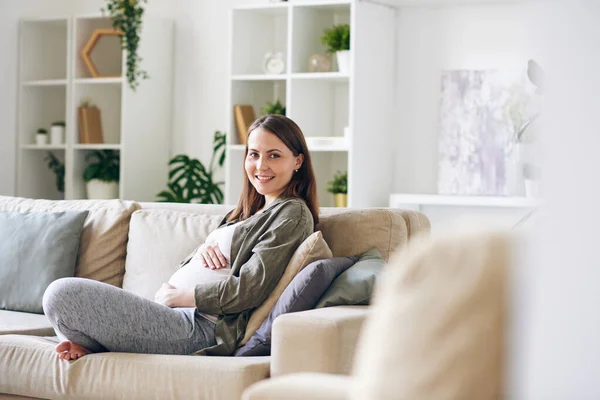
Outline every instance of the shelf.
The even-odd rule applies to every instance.
[[[524,3],[531,0],[364,0],[367,2],[394,7],[406,7],[429,6],[448,6],[471,5],[500,4],[515,4]]]
[[[25,86],[33,87],[38,86],[60,86],[68,84],[66,79],[46,79],[44,80],[38,80],[26,81],[22,82],[22,85]]]
[[[539,199],[524,197],[478,196],[456,196],[429,194],[392,194],[390,197],[390,207],[396,207],[403,204],[420,205],[455,206],[480,207],[501,207],[524,208],[530,208],[538,206],[541,203]]]
[[[248,5],[238,6],[233,8],[234,11],[246,11],[261,12],[267,14],[273,14],[277,15],[287,13],[288,3],[286,2],[282,2],[280,3],[263,4],[253,5]]]
[[[341,7],[346,7],[350,5],[352,1],[350,0],[310,0],[306,1],[302,0],[304,1],[292,2],[293,7],[297,8],[308,7],[318,7],[323,10],[335,10]]]
[[[234,75],[231,79],[235,81],[267,81],[286,80],[286,74],[273,75],[275,74],[246,74],[244,75]]]
[[[308,136],[304,138],[310,151],[348,151],[349,146],[346,141],[343,137],[312,137]]]
[[[336,82],[347,82],[349,79],[349,75],[344,73],[336,72],[328,72],[324,73],[295,73],[291,75],[292,79],[305,80],[326,80]]]
[[[123,81],[123,77],[102,77],[100,78],[78,78],[73,81],[76,84],[121,84]]]
[[[119,150],[121,149],[121,145],[119,144],[76,144],[72,147],[77,150]]]
[[[66,149],[66,145],[42,145],[31,144],[27,145],[21,145],[21,149],[26,150],[62,150]]]

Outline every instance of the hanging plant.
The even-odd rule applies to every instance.
[[[140,69],[140,64],[142,60],[137,53],[140,39],[139,36],[142,24],[142,18],[144,11],[141,3],[147,3],[147,0],[107,0],[107,5],[106,10],[102,8],[103,15],[107,11],[112,20],[112,25],[114,29],[119,30],[124,34],[120,35],[122,48],[126,50],[127,64],[126,76],[130,87],[134,92],[139,85],[139,80],[148,78],[148,73]]]

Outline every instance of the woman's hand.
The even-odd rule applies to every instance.
[[[219,248],[218,244],[205,243],[200,246],[195,256],[199,258],[203,263],[204,266],[213,269],[218,269],[227,267],[227,261]]]
[[[155,295],[155,302],[165,305],[172,308],[177,307],[195,307],[195,302],[194,289],[178,289],[171,285],[167,283],[163,283],[161,287]]]

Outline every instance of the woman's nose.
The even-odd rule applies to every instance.
[[[258,170],[264,170],[268,169],[268,167],[266,161],[263,157],[259,157],[257,161],[256,166]]]

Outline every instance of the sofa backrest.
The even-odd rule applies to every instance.
[[[89,210],[88,216],[85,221],[80,243],[78,258],[74,276],[98,280],[121,288],[125,265],[125,259],[130,219],[133,212],[140,208],[138,204],[130,201],[110,200],[77,200],[57,201],[0,196],[0,211],[25,212],[52,212]]]
[[[210,233],[233,206],[214,205],[159,203],[139,203],[141,208],[131,216],[125,275],[122,288],[152,300],[162,282],[166,282],[176,270],[180,262],[205,240]],[[386,260],[392,251],[407,244],[410,238],[421,232],[429,232],[429,220],[422,214],[412,211],[385,209],[354,209],[322,208],[317,230],[321,230],[325,239],[335,256],[347,256],[361,253],[375,247],[379,249]]]

